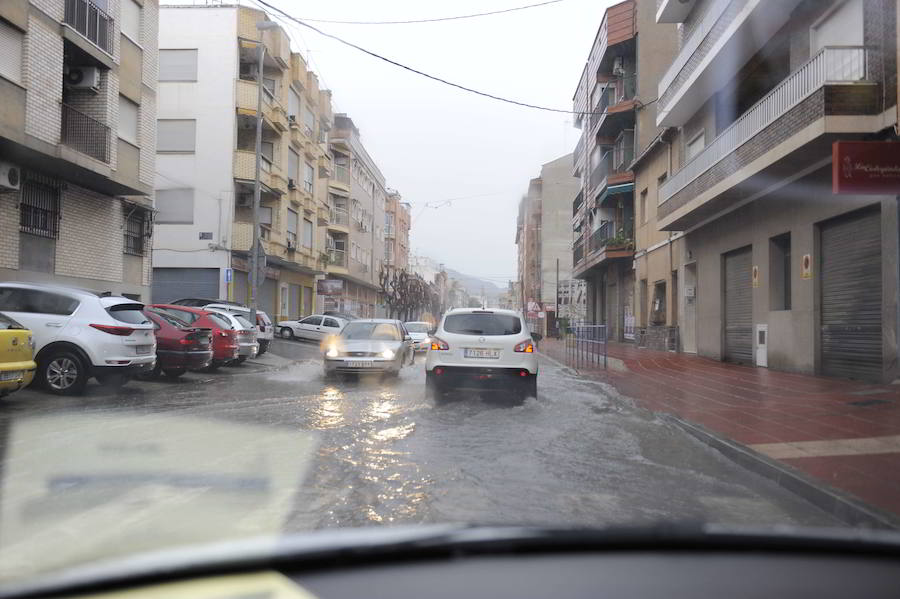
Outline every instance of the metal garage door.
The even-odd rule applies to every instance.
[[[289,302],[290,302],[288,319],[299,319],[302,315],[300,306],[301,302],[301,286],[294,284],[289,284],[290,294]]]
[[[215,268],[153,268],[152,303],[167,303],[177,299],[189,297],[212,298],[219,298],[219,269]]]
[[[881,324],[882,284],[880,212],[875,209],[826,222],[821,228],[821,370],[823,374],[865,380],[880,381],[882,374],[882,347]]]
[[[274,279],[269,279],[267,278],[260,288],[260,297],[258,305],[260,309],[266,312],[270,317],[274,317],[279,312],[276,308],[277,292],[278,285]]]
[[[752,364],[752,290],[751,283],[752,257],[751,246],[724,255],[724,359],[728,361]]]

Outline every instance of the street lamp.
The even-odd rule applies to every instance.
[[[265,47],[261,36],[257,47],[258,65],[257,75],[258,91],[256,119],[255,152],[255,171],[254,194],[252,212],[253,229],[251,246],[250,267],[250,285],[251,289],[250,306],[251,311],[250,322],[253,327],[257,326],[258,291],[259,281],[259,253],[260,247],[259,224],[259,216],[261,189],[261,154],[262,134],[263,76],[265,52]],[[267,20],[256,23],[256,29],[260,32],[278,27],[277,23]]]

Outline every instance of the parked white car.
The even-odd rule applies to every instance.
[[[435,333],[431,338],[426,359],[426,385],[429,391],[439,395],[452,388],[472,388],[517,389],[522,397],[537,397],[538,362],[532,338],[522,315],[512,310],[454,309],[443,317]]]
[[[282,337],[288,339],[296,338],[316,341],[320,342],[328,336],[339,334],[348,321],[339,317],[316,314],[297,320],[286,320],[277,322],[278,329]]]
[[[221,315],[228,320],[234,330],[237,331],[238,351],[238,357],[231,363],[243,363],[248,359],[256,357],[259,353],[259,344],[257,340],[258,331],[243,315],[207,305],[201,309]]]
[[[59,286],[32,283],[4,282],[0,284],[0,310],[32,331],[35,344],[36,383],[57,394],[68,395],[80,393],[91,376],[104,384],[119,386],[135,376],[153,370],[156,358],[156,343],[153,324],[143,313],[143,304],[124,297],[100,296],[89,291]]]
[[[262,310],[257,310],[257,341],[259,345],[259,350],[258,355],[262,355],[268,351],[269,345],[274,338],[274,327],[272,322],[268,315]],[[234,314],[239,314],[249,321],[251,312],[250,308],[232,304],[221,304],[213,303],[202,306],[205,309],[211,309],[222,310]]]
[[[432,326],[430,323],[422,321],[405,322],[404,325],[412,339],[414,352],[426,351],[430,343],[429,333],[430,333]]]

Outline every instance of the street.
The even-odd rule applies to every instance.
[[[328,527],[364,526],[385,523],[468,522],[505,524],[600,525],[667,520],[705,521],[752,525],[786,524],[835,525],[837,521],[780,487],[737,466],[681,431],[548,359],[542,357],[538,399],[519,404],[473,393],[438,404],[425,397],[423,356],[395,380],[323,380],[315,344],[276,340],[272,348],[296,360],[276,369],[252,363],[210,374],[191,374],[177,382],[133,382],[117,393],[92,383],[84,397],[61,398],[28,389],[0,401],[0,430],[9,431],[34,416],[75,414],[135,430],[134,438],[147,438],[141,423],[162,416],[252,425],[254,431],[313,434],[314,448],[305,467],[301,456],[286,450],[276,453],[280,468],[305,473],[291,492],[281,530],[291,532]],[[57,425],[45,429],[45,438],[28,438],[29,446],[43,448],[72,442],[75,432],[58,430]],[[6,444],[4,470],[15,471],[10,459],[35,459]],[[159,441],[166,441],[167,429],[157,427],[152,434]]]

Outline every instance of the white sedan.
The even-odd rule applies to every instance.
[[[322,315],[311,315],[298,320],[290,320],[278,321],[277,326],[281,337],[288,339],[297,338],[321,342],[326,337],[339,334],[348,321],[338,317]]]

